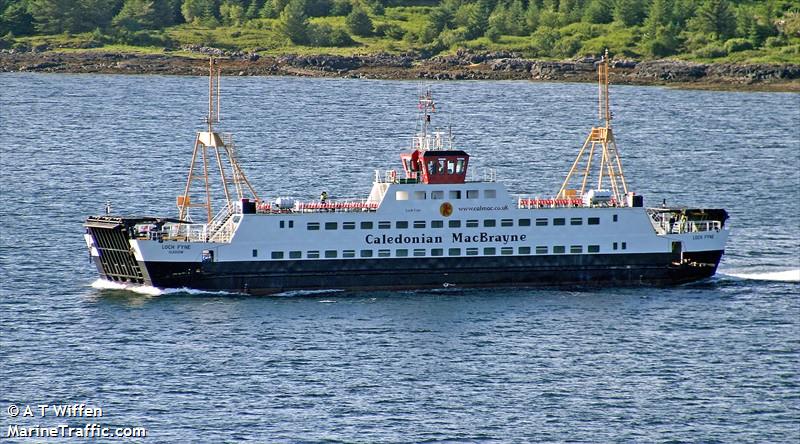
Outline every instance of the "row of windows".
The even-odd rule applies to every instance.
[[[476,228],[482,225],[484,227],[498,227],[498,221],[494,219],[485,219],[482,221],[475,219],[464,221],[464,226],[468,228]],[[322,226],[326,230],[335,230],[339,229],[339,222],[326,222],[322,224],[318,222],[307,222],[307,229],[313,231],[318,231]],[[500,219],[499,226],[504,227],[514,227],[515,219]],[[536,218],[533,222],[537,226],[549,226],[550,220],[546,218]],[[357,226],[355,222],[342,222],[340,227],[344,230],[354,230]],[[557,226],[561,226],[566,225],[568,219],[564,218],[552,218],[552,225]],[[378,229],[391,229],[392,225],[391,221],[380,221],[376,224]],[[371,221],[364,221],[359,223],[360,229],[373,229],[376,225]],[[529,219],[517,219],[517,226],[523,227],[531,226],[533,220]],[[395,221],[395,229],[405,229],[409,228],[409,221]],[[427,221],[413,221],[411,227],[421,229],[427,228]],[[462,225],[462,220],[448,220],[448,228],[460,228]],[[569,218],[569,225],[584,225],[584,218]],[[444,221],[441,220],[430,221],[430,228],[444,228]],[[600,221],[599,217],[591,217],[586,219],[586,225],[599,225]],[[284,228],[283,221],[281,221],[281,228]]]
[[[395,195],[395,199],[399,201],[411,200],[425,200],[429,198],[432,200],[443,200],[446,193],[450,200],[455,200],[462,199],[462,195],[467,199],[478,199],[481,194],[479,190],[468,190],[464,193],[460,190],[451,190],[447,192],[440,190],[427,192],[425,191],[414,191],[410,193],[407,191],[396,191]],[[493,189],[486,190],[483,190],[483,197],[486,199],[493,199],[497,198],[497,190]]]
[[[429,256],[433,257],[444,256],[446,251],[448,256],[475,256],[480,255],[481,249],[477,247],[463,248],[434,248],[429,250],[424,248],[412,249],[394,249],[394,257],[424,257]],[[392,250],[388,249],[378,250],[326,250],[322,251],[314,250],[305,252],[305,258],[309,259],[328,258],[354,258],[358,256],[362,258],[381,257],[392,257]],[[484,256],[501,255],[514,255],[514,247],[483,247],[482,252]],[[522,255],[538,254],[537,255],[547,254],[551,251],[548,246],[537,246],[533,249],[527,246],[516,248],[517,254]],[[287,253],[282,251],[274,251],[270,253],[272,259],[300,259],[304,256],[302,251],[291,251]],[[570,245],[569,254],[580,254],[584,252],[584,245]],[[567,246],[552,246],[552,254],[566,254]],[[600,253],[600,245],[590,245],[585,248],[587,253]],[[254,249],[252,253],[254,257],[258,257],[258,250]],[[616,242],[613,249],[617,249]],[[625,249],[625,242],[622,247]]]

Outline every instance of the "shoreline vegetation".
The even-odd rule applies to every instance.
[[[208,56],[223,58],[224,75],[280,75],[390,79],[595,81],[594,65],[606,49],[611,55],[614,83],[734,90],[800,91],[800,4],[793,0],[145,0],[0,0],[0,72],[112,73],[202,75]]]

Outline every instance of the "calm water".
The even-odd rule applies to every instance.
[[[717,278],[673,289],[455,290],[424,292],[294,295],[267,297],[98,288],[96,271],[88,264],[81,224],[86,215],[101,213],[107,199],[120,214],[175,215],[174,200],[184,184],[193,138],[204,113],[206,79],[188,77],[0,74],[0,191],[0,435],[5,437],[8,425],[146,426],[150,442],[215,442],[249,440],[265,442],[504,442],[549,441],[598,442],[797,442],[800,438],[800,172],[800,95],[679,91],[659,88],[613,87],[615,126],[629,184],[653,206],[662,202],[728,208],[734,230]],[[365,197],[374,169],[395,168],[413,129],[418,83],[280,78],[233,78],[224,80],[224,129],[235,133],[242,165],[262,196],[316,197],[322,189],[337,197]],[[433,122],[452,127],[458,145],[471,151],[475,165],[493,167],[514,192],[554,194],[594,119],[594,85],[513,82],[433,83],[440,108]],[[9,417],[7,405],[83,403],[104,408],[100,420]]]

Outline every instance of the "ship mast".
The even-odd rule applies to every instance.
[[[215,184],[212,179],[215,170],[219,177],[219,182],[224,195],[225,207],[229,213],[233,211],[234,198],[240,202],[245,196],[245,188],[254,199],[258,200],[257,194],[246,177],[236,158],[232,134],[221,134],[215,131],[214,124],[220,122],[220,91],[221,69],[212,57],[209,61],[208,113],[205,120],[206,131],[197,133],[184,194],[177,199],[180,220],[193,221],[190,208],[203,208],[207,223],[211,222],[215,215],[212,202],[212,192]],[[202,186],[192,186],[196,182],[201,182]]]
[[[433,149],[445,149],[445,143],[444,139],[445,133],[437,129],[431,132],[431,115],[436,112],[436,104],[433,98],[430,88],[427,88],[425,93],[419,95],[418,105],[419,117],[421,124],[421,129],[415,134],[412,149],[423,151]],[[452,149],[452,131],[450,130],[447,136],[447,148]]]
[[[603,121],[604,125],[599,127],[593,127],[568,173],[556,197],[561,198],[583,197],[587,191],[587,185],[592,177],[596,175],[597,183],[596,190],[602,190],[606,178],[613,197],[618,205],[626,205],[625,197],[628,193],[627,184],[625,179],[619,154],[611,126],[612,116],[610,109],[609,82],[609,59],[607,49],[598,66],[598,119]],[[582,177],[579,188],[568,188],[573,177],[580,177],[582,171]],[[599,150],[600,162],[592,163]]]

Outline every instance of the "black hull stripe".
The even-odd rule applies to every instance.
[[[572,255],[417,258],[318,260],[286,261],[256,261],[205,263],[148,262],[143,264],[150,285],[165,288],[191,288],[205,290],[222,290],[263,294],[293,290],[344,289],[349,290],[438,288],[451,285],[462,287],[582,285],[661,285],[678,284],[711,277],[715,272],[723,251],[711,251],[695,253],[684,253],[685,264],[679,265],[674,264],[675,257],[668,253],[658,254]]]

